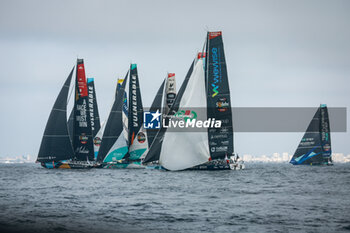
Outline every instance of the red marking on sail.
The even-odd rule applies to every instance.
[[[222,34],[222,32],[220,31],[216,31],[218,32],[209,32],[209,39],[212,39],[218,36],[221,36]]]
[[[77,67],[77,77],[78,87],[78,91],[81,97],[89,96],[88,95],[88,94],[86,78],[84,66],[84,64],[78,64]]]
[[[129,145],[132,145],[134,140],[135,132],[133,132],[131,140],[131,144]]]
[[[185,112],[185,116],[189,116],[191,112],[190,110],[186,110]]]
[[[198,59],[205,58],[206,57],[206,53],[202,52],[204,53],[200,52],[199,52],[197,56]]]
[[[175,73],[168,73],[168,78],[174,77],[175,75]]]

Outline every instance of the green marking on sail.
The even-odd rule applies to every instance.
[[[129,152],[130,156],[130,160],[135,160],[140,159],[140,158],[144,153],[146,150],[146,148],[142,148],[144,149],[139,149]]]
[[[126,146],[124,147],[119,148],[115,150],[114,150],[106,156],[103,162],[111,162],[123,159],[126,154],[128,151],[128,147]]]
[[[135,69],[137,66],[136,64],[131,64],[131,70]]]

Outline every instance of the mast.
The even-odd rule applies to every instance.
[[[207,99],[207,114],[208,118],[214,118],[217,120],[221,120],[222,124],[222,128],[208,128],[208,134],[211,159],[224,159],[226,154],[230,155],[234,152],[233,139],[233,129],[232,114],[229,85],[224,50],[221,30],[216,32],[208,32],[207,36],[205,57],[206,56],[206,73]]]
[[[69,135],[67,125],[67,118],[66,114],[67,108],[67,99],[70,85],[73,74],[74,66],[65,82],[55,102],[50,114],[44,133],[38,155],[37,162],[47,162],[64,160],[73,158],[74,154],[73,149]]]
[[[84,63],[83,59],[77,59],[76,79],[75,86],[75,94],[73,126],[73,146],[75,153],[75,159],[81,161],[94,160],[93,138],[92,133],[90,116],[89,112],[89,102],[88,91],[85,73]]]

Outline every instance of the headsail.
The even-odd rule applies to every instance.
[[[75,154],[75,159],[82,161],[90,160],[94,160],[93,138],[92,133],[90,117],[89,110],[89,101],[87,84],[86,80],[84,64],[83,59],[77,59],[75,90],[74,114],[73,127],[73,146]]]
[[[160,130],[158,132],[153,140],[152,144],[150,144],[150,148],[143,162],[147,163],[159,160],[161,150],[164,136],[167,130],[167,129],[162,126]],[[193,61],[184,80],[172,106],[168,114],[168,116],[166,116],[165,121],[168,121],[170,117],[176,113],[179,108],[180,102],[185,91],[188,83],[193,71],[194,67],[195,61]]]
[[[68,133],[66,112],[67,108],[67,99],[74,68],[73,68],[65,82],[59,94],[51,111],[44,133],[40,148],[38,155],[37,161],[42,162],[59,161],[73,158],[74,153],[70,138]]]
[[[167,169],[172,170],[182,170],[207,162],[210,157],[208,141],[208,134],[205,132],[167,132],[164,136],[163,142],[160,153],[159,163]],[[179,103],[179,111],[187,111],[194,107],[202,108],[206,108],[206,92],[204,66],[203,59],[201,58],[196,61],[191,75],[188,81],[186,90],[185,90]],[[206,120],[208,115],[204,112],[197,113],[197,119]]]
[[[103,134],[102,139],[101,145],[98,153],[97,160],[99,162],[103,162],[104,159],[107,155],[114,144],[117,140],[123,129],[122,120],[122,112],[124,96],[124,92],[129,72],[128,72],[121,87],[120,88],[117,92],[117,95],[114,101],[112,108],[105,126],[105,129]]]
[[[328,111],[326,105],[321,105],[316,112],[307,129],[299,145],[290,162],[295,165],[306,164],[327,164],[331,158],[331,144],[329,122],[328,115]]]

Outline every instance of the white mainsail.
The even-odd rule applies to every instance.
[[[159,163],[168,170],[183,170],[207,162],[210,157],[208,141],[208,132],[168,132],[164,136],[162,147],[161,149]],[[183,110],[185,111],[195,107],[203,109],[207,107],[205,84],[205,76],[203,64],[203,57],[197,60],[179,105],[179,111]],[[201,119],[207,119],[206,111],[201,111],[202,116],[196,116]]]

